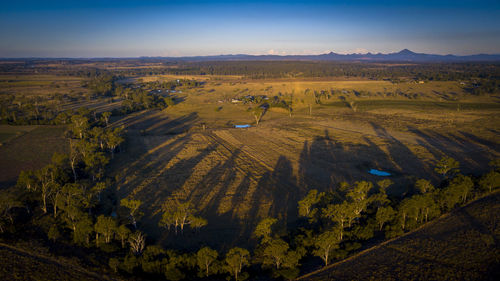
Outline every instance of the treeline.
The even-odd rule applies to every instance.
[[[159,80],[151,82],[142,82],[137,84],[142,88],[147,89],[157,89],[174,90],[178,87],[180,87],[188,89],[199,87],[203,85],[205,83],[200,81],[185,79],[176,79],[178,80],[165,81],[161,81]]]
[[[60,67],[45,67],[46,61],[28,61],[17,63],[0,65],[0,71],[7,73],[54,73],[60,75],[68,75],[84,77],[90,79],[94,77],[103,77],[113,75],[122,77],[129,76],[160,75],[164,74],[187,75],[239,75],[249,78],[258,79],[273,78],[312,77],[350,77],[381,80],[388,79],[396,81],[400,79],[409,79],[429,81],[445,81],[496,80],[500,79],[500,66],[496,63],[411,63],[406,64],[359,62],[298,61],[213,61],[195,62],[155,59],[122,60],[114,59],[113,65],[122,65],[126,68],[121,69],[105,70],[94,67],[81,67],[75,70],[72,66],[87,62],[76,60],[59,61]],[[155,67],[149,68],[143,66],[155,61]],[[109,63],[105,60],[100,61],[88,61],[92,63]],[[158,67],[158,63],[162,63],[165,67]],[[101,88],[104,92],[108,89]]]
[[[305,61],[212,61],[210,62],[179,62],[176,68],[171,67],[159,70],[164,74],[189,75],[240,75],[250,78],[258,79],[269,78],[314,77],[353,77],[379,80],[384,79],[396,79],[401,78],[432,81],[452,81],[476,79],[500,79],[500,67],[496,64],[468,63],[427,63],[405,64],[363,63],[356,63]]]

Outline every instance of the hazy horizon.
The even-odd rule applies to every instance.
[[[236,1],[145,1],[117,0],[66,1],[54,0],[41,2],[20,0],[13,3],[0,3],[0,58],[72,58],[175,57],[235,54],[266,55],[311,55],[329,53],[393,53],[407,48],[417,53],[466,55],[477,54],[500,54],[500,4],[496,1],[378,1],[374,4],[370,1]]]

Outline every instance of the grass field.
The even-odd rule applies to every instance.
[[[0,173],[0,188],[8,187],[16,183],[17,177],[20,171],[28,169],[38,169],[49,163],[54,152],[67,153],[69,148],[69,142],[64,136],[65,127],[59,126],[7,126],[5,125],[0,127],[0,132],[5,136],[10,134],[11,139],[7,141],[0,148],[0,169],[3,173]],[[17,132],[23,132],[19,136]],[[11,134],[15,134],[14,138]]]
[[[497,280],[500,276],[499,264],[500,248],[498,242],[500,238],[500,207],[498,203],[500,199],[500,192],[496,193],[472,203],[446,216],[428,224],[416,231],[372,250],[366,251],[359,255],[338,264],[333,264],[326,269],[305,277],[301,280]]]
[[[81,87],[82,82],[82,78],[73,76],[51,75],[0,75],[0,93],[20,95],[19,94],[30,96],[53,94],[58,94],[87,93],[86,89]]]
[[[294,96],[298,102],[291,119],[286,111],[270,110],[264,115],[262,123],[249,129],[233,129],[234,124],[254,124],[254,119],[248,108],[252,105],[232,104],[227,98],[259,93],[270,96],[286,91],[312,89],[328,89],[336,84],[339,89],[353,87],[393,88],[402,86],[383,81],[352,81],[258,82],[210,81],[201,88],[186,90],[177,95],[184,101],[163,111],[146,111],[133,114],[114,122],[115,126],[125,126],[127,133],[126,151],[113,162],[111,169],[117,181],[118,197],[132,196],[143,201],[145,214],[140,225],[152,237],[169,247],[197,248],[205,243],[223,250],[235,245],[252,245],[251,233],[260,218],[271,216],[281,219],[292,228],[297,216],[297,201],[311,188],[326,190],[334,188],[342,181],[354,182],[360,180],[376,181],[381,179],[367,173],[370,167],[391,172],[396,183],[390,190],[393,194],[404,194],[417,178],[427,178],[437,183],[440,177],[433,171],[436,161],[446,154],[459,160],[462,172],[477,174],[486,171],[490,160],[500,156],[500,144],[498,140],[499,106],[486,98],[471,99],[461,92],[459,102],[443,101],[439,95],[432,92],[432,87],[456,91],[459,83],[439,82],[422,85],[408,84],[407,87],[425,87],[426,94],[416,100],[400,97],[355,97],[359,109],[355,111],[335,97],[321,105],[313,105],[311,116],[304,93]],[[161,215],[160,208],[168,195],[192,201],[209,223],[199,234],[187,233],[175,237],[157,226]]]
[[[37,127],[35,126],[18,126],[0,125],[0,143],[2,143],[2,145],[12,139],[20,136],[26,133],[31,131]]]
[[[234,246],[251,248],[257,241],[251,236],[256,224],[264,217],[278,218],[282,226],[294,229],[297,221],[297,203],[311,188],[323,191],[335,189],[343,180],[351,183],[362,180],[376,182],[382,178],[367,173],[371,168],[390,172],[395,183],[388,191],[393,196],[403,195],[410,191],[416,179],[425,178],[437,185],[442,178],[433,171],[437,160],[446,155],[458,159],[462,173],[478,175],[488,170],[490,160],[500,157],[500,104],[495,96],[471,96],[456,82],[431,82],[422,84],[346,79],[285,79],[251,80],[236,76],[187,76],[157,75],[131,78],[130,81],[169,81],[175,79],[194,79],[205,82],[202,86],[191,89],[180,87],[175,94],[176,105],[160,110],[146,110],[123,116],[113,116],[111,126],[124,128],[126,141],[109,165],[106,175],[113,177],[117,200],[130,196],[143,202],[138,227],[149,239],[169,248],[191,250],[206,246],[225,251]],[[411,279],[408,274],[424,267],[429,275],[415,275],[420,279],[439,279],[440,274],[455,279],[474,279],[491,269],[477,265],[488,265],[486,259],[498,258],[498,229],[488,224],[487,216],[499,220],[493,212],[499,208],[491,199],[486,199],[436,223],[434,228],[426,228],[383,247],[379,255],[393,264],[372,269],[384,279]],[[49,162],[54,152],[68,152],[69,146],[62,126],[5,126],[0,126],[0,188],[12,186],[21,170],[40,168]],[[0,76],[0,90],[9,93],[51,94],[60,90],[65,93],[83,90],[79,78],[46,75],[16,76]],[[162,204],[171,196],[191,202],[209,223],[197,233],[187,230],[178,236],[159,227]],[[60,265],[48,259],[33,257],[18,250],[0,246],[0,256],[12,256],[11,261],[32,272],[33,280],[57,279],[70,274],[72,279],[92,279],[94,274],[64,273]],[[284,100],[292,102],[292,118],[285,108],[272,108],[266,111],[258,127],[250,110],[255,104],[234,103],[230,100],[248,95],[280,96]],[[120,107],[122,100],[117,97],[113,102],[103,99],[77,102],[63,105],[61,109],[77,109],[84,106],[100,112]],[[5,260],[3,275],[12,280],[26,277]],[[339,279],[370,279],[348,269],[341,271],[339,265]],[[333,93],[316,104],[313,91]],[[485,248],[494,248],[490,256],[478,257]],[[472,253],[474,260],[466,265],[464,253]],[[409,265],[408,273],[397,267],[404,262]],[[55,268],[44,276],[36,268],[44,269]],[[238,129],[233,127],[249,123],[252,128]],[[370,267],[369,261],[360,260],[358,265]],[[463,253],[457,249],[459,244],[466,245]],[[478,212],[483,207],[489,210],[483,215]],[[318,275],[318,281],[326,275]]]

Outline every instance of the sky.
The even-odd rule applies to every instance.
[[[30,1],[22,0],[6,1],[0,1],[0,57],[128,57],[151,56],[188,56],[230,54],[276,54],[280,55],[335,53],[385,53],[396,52],[406,48],[416,52],[439,54],[452,54],[463,55],[483,53],[500,55],[500,1],[462,0],[449,1],[429,0],[389,0],[369,1],[365,0],[323,1],[217,1],[119,0],[88,0],[84,1],[60,0]]]

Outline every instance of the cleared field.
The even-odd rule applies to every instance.
[[[500,276],[499,264],[500,248],[498,242],[500,238],[500,228],[498,223],[500,219],[500,192],[474,202],[446,216],[428,224],[415,232],[363,253],[338,264],[334,264],[325,269],[304,277],[300,280],[497,280]]]
[[[69,149],[69,142],[64,136],[65,127],[59,126],[2,126],[0,130],[9,132],[18,129],[29,128],[29,131],[15,138],[0,146],[0,178],[0,188],[8,187],[16,183],[18,174],[23,170],[30,169],[38,169],[49,163],[54,152],[67,153]]]
[[[0,125],[0,143],[2,143],[2,145],[10,140],[20,136],[25,133],[31,131],[37,127],[35,126],[16,126],[4,125]]]
[[[125,153],[118,155],[111,168],[117,180],[117,191],[120,198],[131,195],[144,202],[144,215],[140,227],[167,247],[194,249],[205,244],[222,249],[237,245],[252,245],[251,233],[260,218],[271,216],[282,219],[289,227],[293,227],[297,214],[297,202],[311,188],[325,190],[336,188],[341,181],[351,182],[362,180],[376,181],[381,179],[366,172],[372,168],[391,172],[396,183],[389,191],[396,195],[405,193],[416,178],[427,178],[437,183],[438,177],[433,170],[435,162],[446,154],[458,160],[464,173],[478,173],[487,169],[489,160],[500,156],[500,148],[497,127],[499,121],[498,108],[493,106],[487,110],[470,109],[457,112],[453,107],[442,107],[439,102],[429,104],[423,112],[415,111],[412,107],[404,108],[409,114],[384,111],[393,108],[393,103],[379,103],[367,110],[356,111],[334,106],[316,105],[310,117],[305,109],[298,110],[291,119],[285,112],[268,111],[259,126],[248,129],[230,128],[235,124],[253,124],[253,118],[244,105],[223,104],[221,110],[216,112],[212,106],[196,101],[196,96],[186,95],[186,101],[164,111],[140,112],[119,120],[114,125],[124,125],[127,130],[127,145]],[[191,201],[210,222],[198,235],[191,232],[176,236],[158,227],[162,205],[169,196]],[[201,123],[207,124],[207,130],[202,130]]]
[[[13,94],[19,94],[31,96],[39,95],[56,94],[86,93],[87,89],[81,87],[82,78],[73,76],[45,75],[0,75],[0,93]]]

